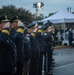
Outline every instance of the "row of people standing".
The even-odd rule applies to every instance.
[[[8,16],[4,16],[0,17],[0,75],[42,75],[42,70],[43,56],[43,54],[45,58],[44,63],[45,63],[44,66],[45,75],[53,75],[50,72],[50,71],[52,64],[52,52],[53,44],[52,40],[53,38],[51,32],[52,28],[49,27],[52,27],[48,25],[48,24],[43,27],[39,28],[39,26],[35,26],[35,23],[32,23],[27,26],[27,30],[25,30],[25,28],[24,24],[20,21],[18,17],[16,16],[10,19],[10,22],[7,17]]]

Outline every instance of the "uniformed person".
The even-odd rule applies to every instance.
[[[16,56],[17,54],[16,59],[17,59],[16,63],[16,67],[17,71],[16,70],[16,75],[22,75],[23,66],[25,61],[24,48],[24,44],[23,39],[24,41],[23,37],[24,31],[24,27],[23,23],[19,20],[17,16],[16,16],[12,18],[11,21],[11,28],[12,26],[11,31],[11,35],[13,38],[15,43],[16,49],[17,50],[16,53],[17,53]]]
[[[45,51],[45,56],[44,54],[45,58],[45,65],[44,63],[45,66],[44,67],[45,75],[52,75],[52,73],[50,71],[51,66],[52,62],[51,58],[52,56],[52,49],[51,51],[52,45],[52,40],[51,29],[49,25],[47,24],[46,24],[43,29],[44,29],[44,33],[43,37],[44,35],[44,40],[46,44]]]
[[[16,63],[17,59],[17,53],[15,41],[14,36],[17,32],[18,25],[17,24],[18,20],[18,16],[15,16],[11,18],[10,21],[11,25],[10,26],[10,36],[13,42],[14,42],[15,52],[14,50],[15,54],[14,52],[15,57],[14,62],[15,60],[15,70],[14,75],[16,74],[16,69],[17,71],[16,65],[17,67]]]
[[[18,25],[17,24],[18,20],[18,16],[15,16],[11,18],[10,21],[11,24],[10,29],[10,36],[13,42],[14,42],[14,48],[15,46],[14,50],[15,49],[14,53],[15,51],[14,56],[15,54],[15,60],[14,58],[15,64],[15,75],[16,73],[16,65],[17,57],[17,53],[15,41],[14,36],[17,32]]]
[[[31,52],[31,57],[30,68],[29,75],[36,75],[37,71],[37,65],[39,57],[38,47],[37,42],[35,38],[35,33],[34,35],[33,30],[35,29],[35,25],[36,24],[32,23],[28,25],[28,32],[30,35],[30,40]]]
[[[24,31],[24,25],[23,24],[19,19],[18,24],[17,34],[15,34],[15,41],[17,52],[17,75],[22,75],[23,66],[25,62],[24,47],[24,43],[23,39],[24,41],[23,37]]]
[[[13,75],[14,69],[14,46],[12,41],[9,36],[10,34],[10,30],[9,32],[10,28],[10,22],[9,24],[7,16],[4,16],[0,17],[0,75]]]
[[[30,39],[29,35],[27,31],[27,27],[28,26],[24,25],[25,26],[23,38],[24,38],[23,42],[24,40],[24,49],[25,59],[25,63],[23,69],[23,75],[29,75],[29,70],[31,58],[31,50],[30,43]]]
[[[39,49],[39,56],[40,54],[38,66],[38,70],[37,74],[40,75],[42,75],[42,71],[43,61],[44,49],[45,43],[43,37],[43,30],[41,26],[39,25],[35,27],[37,28],[34,30],[36,30],[35,35],[36,33],[36,37],[35,37],[38,43]]]

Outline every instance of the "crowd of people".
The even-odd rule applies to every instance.
[[[55,33],[55,39],[54,37],[55,41],[60,42],[61,42],[61,45],[64,40],[63,46],[64,45],[66,45],[70,47],[74,47],[74,28],[67,28],[64,30],[65,29],[60,29],[58,32],[58,29],[54,29],[57,31],[55,31],[56,35]]]
[[[44,75],[53,75],[52,71],[53,69],[53,56],[52,58],[54,47],[54,39],[52,30],[53,30],[52,24],[51,22],[47,23],[46,24],[42,26],[37,24],[33,22],[28,25],[27,24],[27,28],[23,23],[18,17],[19,16],[15,16],[10,19],[10,20],[6,17],[8,16],[3,16],[1,17],[0,18],[0,75],[42,75],[42,66],[45,66],[44,67]],[[44,65],[43,65],[43,61],[44,61]],[[43,58],[44,55],[44,59]]]

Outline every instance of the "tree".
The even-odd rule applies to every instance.
[[[18,16],[19,17],[21,21],[29,23],[33,21],[34,20],[32,16],[32,13],[28,10],[21,8],[23,7],[19,8],[15,8],[17,7],[13,5],[4,5],[4,7],[3,5],[1,9],[0,7],[0,16],[5,15],[7,15],[9,19],[14,16]]]
[[[38,20],[42,20],[43,18],[39,16],[33,20],[37,21]]]

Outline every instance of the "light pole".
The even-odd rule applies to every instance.
[[[38,8],[36,8],[36,19],[38,15]]]
[[[43,2],[35,2],[37,3],[33,3],[33,8],[37,9],[36,10],[36,19],[38,16],[38,10],[41,10],[44,5]]]

